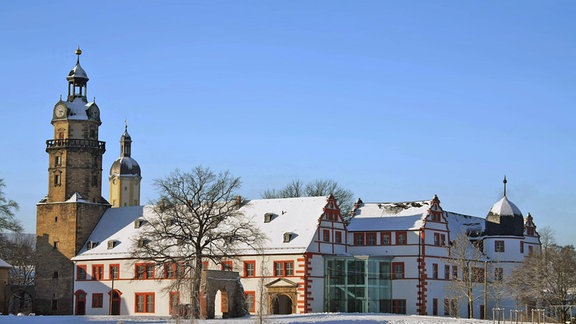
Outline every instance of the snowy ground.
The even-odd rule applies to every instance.
[[[485,324],[492,323],[492,321],[461,319],[443,317],[421,316],[409,316],[384,314],[318,313],[320,314],[288,315],[284,315],[268,316],[263,319],[263,323],[279,323],[284,324],[303,323],[343,324],[343,323],[366,324],[380,323],[399,324],[416,324],[421,323],[425,324],[444,323],[480,323]],[[112,324],[151,323],[190,323],[189,319],[177,321],[172,319],[159,317],[114,316],[0,316],[0,323],[55,323],[59,324],[78,323],[107,323]],[[246,318],[232,319],[198,320],[193,323],[198,324],[258,324],[260,320],[256,317],[244,317]]]

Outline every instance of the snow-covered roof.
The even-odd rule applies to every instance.
[[[415,201],[411,202],[361,203],[355,211],[355,215],[351,220],[347,227],[349,231],[375,231],[416,230],[422,227],[428,214],[428,210],[433,207],[430,201]],[[448,223],[449,230],[453,233],[483,233],[485,226],[485,222],[483,218],[444,211],[444,216]]]
[[[69,110],[68,119],[77,120],[88,120],[89,118],[87,111],[95,102],[86,102],[83,98],[77,97],[71,102],[66,101],[65,103]]]
[[[4,260],[0,259],[0,268],[12,268],[12,266],[6,262]]]
[[[430,201],[423,201],[401,202],[374,202],[362,203],[356,211],[354,217],[382,217],[405,216],[424,215],[430,207]]]
[[[523,217],[521,212],[520,209],[505,196],[504,197],[494,204],[491,209],[488,215],[509,216],[518,216]]]
[[[65,202],[88,202],[79,194],[81,193],[76,192]]]
[[[278,199],[263,199],[246,201],[241,210],[246,218],[252,221],[269,238],[264,244],[264,253],[304,253],[312,241],[317,228],[319,218],[322,214],[327,202],[327,196],[315,197],[288,198]],[[136,239],[140,230],[134,226],[134,222],[139,219],[145,220],[156,217],[152,206],[135,206],[133,207],[110,208],[104,214],[79,253],[73,260],[129,258],[132,245]],[[290,242],[284,242],[284,233],[292,233]],[[109,248],[108,241],[115,241],[114,247]],[[270,217],[270,222],[265,222],[266,214]],[[94,242],[89,250],[87,242]]]

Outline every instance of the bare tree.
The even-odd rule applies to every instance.
[[[0,232],[4,230],[8,230],[16,232],[21,232],[22,228],[19,222],[15,218],[14,212],[18,210],[19,207],[16,201],[6,199],[3,190],[5,186],[3,179],[0,178]]]
[[[14,314],[22,312],[27,313],[31,311],[31,290],[34,285],[35,259],[35,237],[31,234],[15,233],[1,234],[0,241],[0,257],[12,265],[9,274],[8,282],[15,293],[14,298],[11,298],[11,302],[9,311]]]
[[[239,211],[242,201],[236,193],[240,186],[240,179],[232,176],[227,172],[216,174],[207,168],[197,167],[190,172],[176,171],[166,178],[155,180],[155,185],[160,194],[159,198],[153,202],[155,216],[148,219],[133,249],[133,257],[143,260],[152,260],[159,264],[177,265],[180,279],[173,281],[179,286],[184,282],[188,282],[192,318],[200,318],[201,314],[199,296],[201,285],[202,262],[210,260],[218,264],[225,258],[234,258],[237,254],[237,248],[241,246],[258,246],[264,235]]]
[[[454,298],[467,300],[468,306],[468,317],[473,319],[474,302],[478,299],[483,298],[482,294],[477,293],[478,289],[484,285],[486,268],[487,264],[483,261],[485,258],[481,248],[482,241],[470,241],[470,237],[463,233],[457,236],[451,243],[448,263],[455,267],[460,273],[457,277],[452,280],[448,286],[448,294]]]
[[[507,284],[517,293],[518,299],[530,307],[551,307],[559,316],[562,323],[570,319],[569,308],[567,305],[573,305],[576,301],[574,295],[574,291],[576,291],[576,276],[574,276],[574,269],[576,269],[576,252],[573,246],[560,246],[553,243],[554,241],[552,237],[544,238],[542,244],[542,251],[526,257],[524,263],[515,269]]]
[[[261,196],[266,199],[277,198],[285,198],[309,196],[325,196],[332,194],[336,199],[343,214],[348,216],[353,206],[353,192],[342,187],[335,180],[316,180],[305,185],[301,180],[294,180],[283,188],[278,190],[274,189],[267,189]]]

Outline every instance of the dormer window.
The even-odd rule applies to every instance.
[[[87,249],[89,250],[95,248],[97,245],[98,247],[99,242],[89,241],[88,241],[87,245]]]
[[[134,228],[138,229],[138,228],[142,227],[145,223],[146,221],[142,219],[139,219],[135,220],[134,224]]]
[[[265,213],[264,218],[264,223],[270,223],[271,221],[274,217],[274,213]]]
[[[137,246],[139,247],[143,247],[150,241],[146,239],[141,238],[143,239],[139,239],[137,243]]]
[[[119,243],[118,241],[114,240],[108,240],[107,243],[107,247],[108,249],[112,249],[118,245]]]
[[[283,242],[286,243],[290,242],[293,239],[294,235],[293,233],[287,232],[283,234],[283,240],[284,238]]]

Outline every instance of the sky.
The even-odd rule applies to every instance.
[[[0,12],[0,137],[2,142],[0,177],[5,181],[4,195],[20,204],[17,214],[27,232],[35,232],[35,206],[48,192],[48,159],[44,142],[53,137],[52,110],[59,97],[67,94],[66,76],[77,60],[74,52],[79,45],[83,52],[79,60],[89,76],[88,98],[95,99],[101,111],[100,139],[108,145],[103,162],[103,197],[109,198],[108,174],[111,164],[120,154],[120,139],[126,120],[132,140],[132,156],[142,167],[141,202],[146,203],[158,195],[152,182],[178,169],[185,171],[199,165],[241,177],[243,185],[240,193],[248,199],[260,198],[265,189],[279,188],[293,180],[333,179],[367,203],[432,199],[437,193],[445,210],[483,217],[503,194],[503,176],[508,178],[507,196],[526,215],[531,213],[538,228],[551,227],[559,244],[576,244],[573,224],[576,214],[576,136],[574,104],[576,100],[576,2],[567,0],[547,1],[409,1],[303,1],[54,1],[6,1]]]

